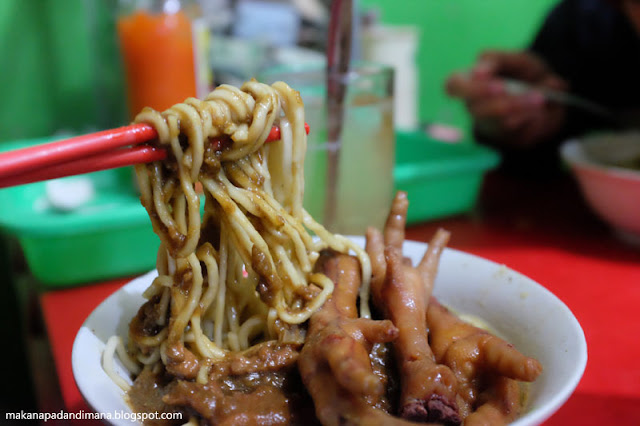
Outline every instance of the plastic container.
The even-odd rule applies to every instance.
[[[394,171],[395,189],[408,192],[409,204],[407,219],[409,224],[468,212],[473,209],[485,173],[498,165],[500,156],[490,148],[467,142],[452,144],[434,140],[422,133],[405,133],[401,132],[397,134],[396,155],[396,166]]]
[[[47,201],[44,181],[0,190],[0,228],[5,232],[16,237],[20,244],[31,272],[47,289],[88,283],[131,275],[148,271],[154,267],[159,241],[158,237],[153,233],[150,221],[133,184],[132,171],[129,167],[87,174],[95,188],[95,197],[83,206],[70,212],[62,212],[51,207]],[[0,150],[5,151],[51,141],[51,138],[11,143],[0,143]]]
[[[140,273],[154,268],[159,239],[153,232],[148,216],[133,186],[131,168],[103,171],[86,175],[91,179],[96,189],[96,197],[84,206],[71,212],[60,212],[47,204],[45,193],[45,183],[41,182],[0,190],[0,228],[18,239],[32,274],[48,289],[90,283]],[[484,173],[498,164],[498,155],[487,148],[468,143],[448,144],[436,141],[420,133],[398,133],[396,146],[395,189],[408,192],[410,201],[408,221],[412,223],[467,212],[473,208]],[[0,152],[51,141],[51,138],[11,143],[0,143]]]

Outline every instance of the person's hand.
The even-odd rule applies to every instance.
[[[446,83],[446,88],[449,95],[463,99],[475,122],[476,131],[483,137],[499,145],[521,148],[527,148],[550,139],[560,131],[565,119],[566,112],[564,106],[545,100],[543,89],[564,91],[568,89],[568,83],[552,72],[544,62],[533,54],[524,52],[508,52],[490,51],[482,54],[470,72],[453,74]],[[532,90],[518,91],[509,90],[508,79],[521,81],[532,86]]]

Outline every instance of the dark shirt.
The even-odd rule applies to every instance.
[[[640,106],[640,37],[630,21],[621,9],[608,0],[562,0],[549,14],[530,47],[530,51],[542,57],[554,71],[569,83],[571,93],[589,100],[615,112],[612,120],[574,107],[567,108],[567,120],[562,130],[552,139],[525,150],[515,147],[501,146],[503,169],[517,174],[538,176],[561,170],[557,148],[563,141],[589,132],[621,128],[620,122],[626,122]],[[481,142],[482,137],[476,132]]]
[[[630,21],[618,7],[605,0],[564,0],[553,9],[542,26],[530,49],[545,59],[554,71],[569,82],[571,92],[621,113],[616,116],[624,115],[640,106],[640,37]],[[571,108],[569,112],[569,119],[562,137],[570,136],[618,124],[586,112]]]

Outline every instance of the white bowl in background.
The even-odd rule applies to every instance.
[[[563,144],[560,149],[561,157],[570,167],[576,177],[584,197],[597,215],[612,226],[623,239],[632,242],[640,243],[640,133],[636,132],[604,134],[569,141]]]
[[[575,317],[563,302],[538,283],[502,265],[452,249],[446,249],[442,256],[434,292],[441,302],[459,312],[480,317],[525,354],[540,360],[544,371],[530,387],[527,410],[513,425],[520,426],[538,425],[551,416],[571,395],[582,377],[587,361],[587,349],[584,333]],[[110,296],[92,312],[78,332],[73,347],[72,358],[73,372],[77,385],[88,404],[97,412],[106,414],[124,411],[130,413],[122,391],[104,372],[101,365],[101,356],[108,338],[116,333],[126,339],[128,324],[143,301],[141,294],[150,284],[157,273],[152,272],[132,281]],[[417,263],[427,247],[424,243],[407,241],[404,246],[404,254]],[[131,426],[131,420],[109,420],[111,424]],[[351,237],[360,244],[364,244],[363,237]],[[116,361],[117,370],[124,374],[124,368]]]

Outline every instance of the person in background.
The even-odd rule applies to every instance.
[[[492,51],[483,52],[470,72],[452,74],[446,83],[447,93],[463,100],[474,121],[474,133],[479,141],[497,147],[503,154],[506,169],[532,172],[536,170],[547,172],[550,167],[557,169],[557,147],[562,141],[591,131],[622,128],[631,123],[640,103],[640,0],[562,0],[549,14],[530,47],[522,52]],[[562,91],[587,99],[614,113],[608,115],[555,102],[545,96],[544,90]],[[520,80],[533,88],[517,92],[511,91],[505,79]]]

